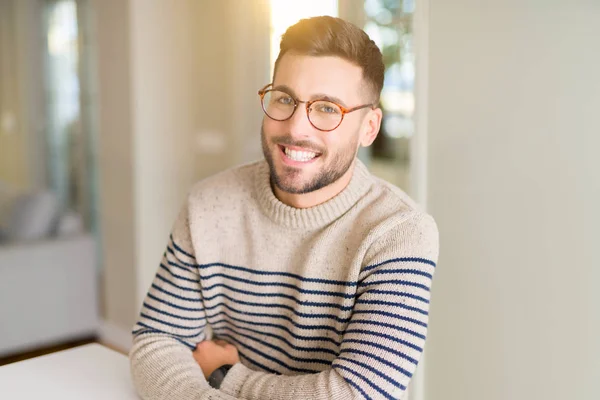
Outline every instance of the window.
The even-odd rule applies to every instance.
[[[273,77],[273,65],[279,53],[279,45],[281,37],[287,28],[302,19],[321,15],[338,16],[338,0],[304,0],[300,1],[280,0],[271,0],[271,71],[270,76]]]
[[[91,55],[89,31],[89,0],[46,0],[43,4],[43,24],[45,41],[44,58],[46,125],[45,133],[47,182],[50,189],[57,195],[62,210],[75,212],[88,229],[95,230],[97,224],[95,211],[97,198],[96,190],[95,153],[95,127],[93,122],[95,101],[94,91],[91,82]]]
[[[414,122],[413,118],[415,101],[414,93],[415,71],[415,57],[413,43],[413,22],[414,0],[365,0],[364,5],[365,24],[364,29],[382,51],[385,68],[384,84],[380,105],[383,111],[383,119],[380,132],[371,149],[370,166],[373,173],[406,190],[409,185],[410,151],[410,140],[414,133]]]

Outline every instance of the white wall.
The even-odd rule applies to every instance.
[[[99,168],[100,221],[102,240],[102,267],[101,310],[102,316],[110,327],[109,332],[118,331],[123,332],[104,339],[124,348],[119,337],[124,337],[133,325],[132,321],[136,313],[135,305],[137,285],[135,269],[137,264],[136,253],[135,211],[134,184],[134,152],[131,80],[131,54],[129,38],[130,22],[129,4],[120,0],[97,0],[92,3],[95,16],[95,26],[97,34],[97,46],[99,101],[98,170]]]
[[[242,3],[231,0],[216,2],[201,2],[190,0],[165,3],[161,0],[131,0],[132,80],[135,99],[133,103],[135,154],[135,182],[138,276],[137,303],[139,307],[148,290],[167,242],[170,229],[190,187],[197,180],[242,162],[252,160],[259,156],[261,114],[257,92],[268,80],[268,14],[261,13],[261,2]]]
[[[18,157],[24,146],[24,138],[19,125],[20,119],[20,109],[17,98],[18,88],[16,82],[18,63],[17,65],[16,32],[15,24],[16,16],[16,7],[12,1],[1,1],[0,6],[0,88],[3,88],[0,92],[0,183],[13,186],[22,185],[27,175],[25,163]],[[0,185],[0,193],[2,195],[4,187]]]
[[[171,227],[188,189],[195,179],[194,160],[194,135],[193,117],[197,103],[193,103],[193,87],[197,87],[197,81],[193,73],[191,60],[194,48],[190,3],[181,1],[167,3],[143,0],[132,0],[131,5],[132,80],[134,131],[134,166],[135,204],[134,209],[136,225],[137,278],[136,301],[139,306],[147,291],[166,245]]]
[[[566,399],[589,400],[600,398],[600,255],[595,244],[600,234],[600,110],[600,2],[591,0],[555,1],[514,0],[501,1],[459,0],[430,0],[429,29],[429,194],[429,208],[437,220],[441,233],[441,254],[433,291],[430,337],[426,352],[426,400],[501,400]]]
[[[260,157],[260,122],[262,117],[257,92],[268,81],[269,43],[269,17],[265,2],[211,1],[181,0],[169,2],[158,0],[95,0],[100,86],[100,129],[101,221],[104,246],[104,317],[109,327],[107,335],[123,337],[132,327],[164,251],[173,222],[193,182],[236,164]],[[120,330],[122,335],[111,334]]]
[[[0,182],[4,182],[9,188],[15,191],[37,189],[45,186],[44,165],[45,161],[39,140],[43,135],[43,111],[44,99],[39,94],[43,89],[41,65],[42,61],[43,36],[39,33],[41,17],[34,1],[28,0],[0,0]]]

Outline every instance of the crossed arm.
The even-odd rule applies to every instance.
[[[320,372],[289,376],[254,371],[239,362],[234,347],[223,343],[205,340],[206,311],[202,308],[201,292],[193,282],[198,282],[198,272],[191,253],[183,249],[188,239],[185,226],[174,230],[174,239],[165,255],[145,302],[140,319],[134,331],[134,344],[131,354],[132,372],[135,384],[142,397],[149,399],[174,398],[199,399],[296,400],[300,398],[323,399],[397,399],[402,395],[418,363],[425,339],[429,301],[429,290],[437,255],[437,229],[430,217],[421,216],[411,219],[397,229],[392,229],[372,246],[360,275],[353,314],[343,335],[339,353],[331,366]],[[210,388],[205,378],[216,368],[224,364],[235,364],[226,377],[219,390]],[[187,299],[185,304],[194,306],[176,308],[173,299]],[[292,356],[284,353],[282,359]]]

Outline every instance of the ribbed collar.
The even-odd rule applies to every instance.
[[[282,203],[274,194],[270,184],[270,172],[267,162],[263,160],[258,166],[258,172],[255,176],[255,187],[257,198],[264,213],[273,221],[278,224],[291,228],[317,229],[325,226],[338,218],[346,212],[362,197],[367,193],[373,183],[373,178],[363,163],[357,159],[355,165],[353,174],[350,182],[345,189],[328,201],[314,207],[303,209],[295,208]]]

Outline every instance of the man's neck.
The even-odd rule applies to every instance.
[[[333,183],[327,186],[315,191],[307,193],[299,194],[288,193],[283,191],[274,184],[273,187],[275,196],[283,203],[292,207],[301,209],[314,207],[327,201],[336,196],[345,189],[350,182],[354,171],[355,163],[354,161],[351,166],[342,177]]]

